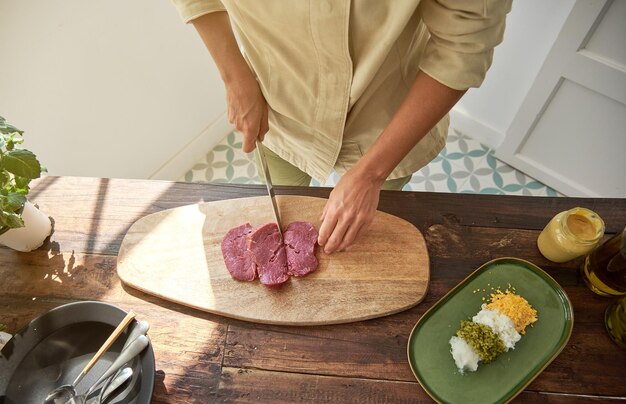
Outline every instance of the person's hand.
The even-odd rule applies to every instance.
[[[380,188],[382,183],[360,173],[354,167],[342,177],[331,193],[321,216],[321,224],[318,242],[328,254],[338,251],[343,251],[347,249],[361,236],[366,232],[373,219],[379,200]]]
[[[251,152],[256,148],[255,143],[257,138],[262,141],[269,128],[268,123],[268,107],[265,99],[255,78],[251,74],[250,77],[241,78],[226,86],[229,122],[235,126],[236,130],[242,133],[244,138],[242,147],[243,151],[247,153]]]

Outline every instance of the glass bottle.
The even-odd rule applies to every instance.
[[[588,209],[580,207],[577,207],[561,212],[554,216],[539,235],[537,242],[538,247],[543,256],[551,261],[559,263],[569,261],[575,258],[583,256],[593,250],[598,244],[604,233],[605,225],[601,218],[594,212]]]
[[[605,325],[608,333],[612,340],[619,346],[624,349],[626,349],[626,297],[624,297],[612,303],[607,309],[605,313]]]
[[[603,296],[613,296],[626,295],[626,227],[624,230],[616,234],[587,256],[581,268],[581,275],[589,288],[596,293]]]

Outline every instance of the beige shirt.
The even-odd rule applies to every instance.
[[[351,167],[366,152],[387,125],[406,95],[419,69],[450,88],[462,90],[480,85],[492,60],[493,48],[502,41],[506,13],[510,10],[511,0],[221,0],[172,0],[185,23],[210,12],[227,10],[248,62],[254,72],[269,106],[269,130],[264,144],[280,156],[320,181],[325,180],[334,168],[341,174]],[[390,175],[389,180],[410,175],[431,161],[445,145],[448,123],[447,115],[411,150]]]

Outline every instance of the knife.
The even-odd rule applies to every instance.
[[[283,235],[282,233],[280,217],[278,209],[275,198],[275,196],[269,170],[266,159],[265,154],[261,143],[257,138],[256,143],[256,147],[257,151],[262,167],[264,174],[266,187],[271,200],[274,215],[278,226],[279,233],[282,240]]]

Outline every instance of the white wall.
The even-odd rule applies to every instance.
[[[231,129],[224,117],[225,105],[223,86],[208,54],[192,27],[181,22],[169,0],[93,0],[0,0],[0,114],[25,131],[25,146],[35,152],[52,175],[74,175],[135,178],[178,178]],[[573,5],[575,0],[516,0],[508,17],[504,42],[496,48],[493,64],[482,87],[470,90],[455,108],[452,115],[452,125],[492,147],[498,146]]]
[[[513,7],[507,18],[507,24],[503,41],[495,50],[493,63],[482,86],[477,89],[470,89],[454,109],[452,116],[452,126],[492,147],[497,147],[503,139],[506,132],[564,23],[576,0],[519,0],[513,2]]]
[[[36,153],[51,175],[67,175],[136,178],[178,178],[229,130],[222,116],[226,108],[223,86],[208,54],[192,26],[183,24],[169,0],[45,0],[0,0],[0,115],[25,132],[25,147]]]

